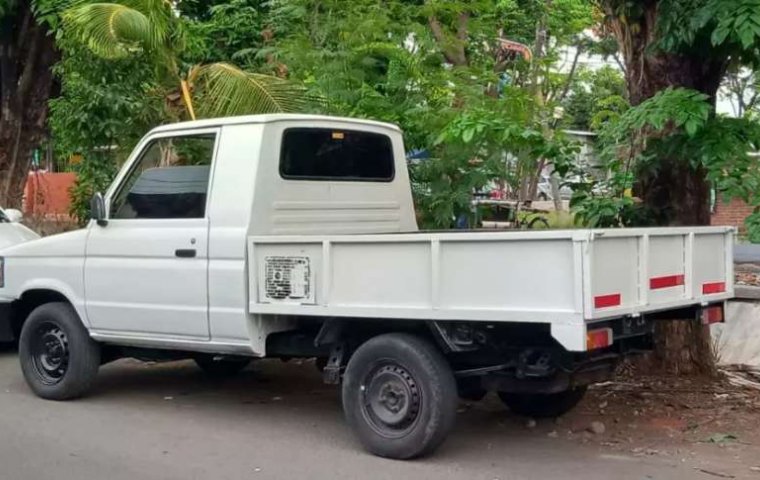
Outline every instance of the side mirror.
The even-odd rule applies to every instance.
[[[103,227],[107,225],[105,201],[103,196],[99,191],[92,196],[90,203],[90,218],[96,221],[97,225]]]
[[[22,222],[23,216],[22,212],[16,209],[7,209],[5,210],[4,211],[6,216],[11,223],[18,223]]]

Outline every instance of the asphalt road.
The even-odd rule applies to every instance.
[[[313,364],[283,364],[277,361],[261,361],[232,380],[210,380],[189,363],[143,364],[129,359],[103,367],[94,392],[87,398],[69,402],[49,402],[34,397],[27,388],[20,373],[15,354],[3,352],[0,356],[0,480],[95,480],[358,479],[569,479],[675,479],[714,478],[675,458],[641,457],[613,454],[598,446],[581,445],[525,428],[524,421],[507,413],[494,400],[460,412],[457,426],[446,444],[432,458],[406,462],[385,460],[368,455],[360,449],[343,422],[337,389],[322,385]]]
[[[734,259],[735,263],[760,263],[760,245],[754,244],[736,244],[734,247]]]

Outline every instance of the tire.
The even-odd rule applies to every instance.
[[[204,355],[193,358],[196,364],[205,373],[211,376],[218,377],[227,377],[234,376],[248,366],[251,362],[251,358],[236,358],[220,357],[212,355]]]
[[[22,328],[19,344],[19,358],[22,371],[27,383],[35,394],[42,398],[53,400],[65,400],[80,397],[89,390],[97,374],[101,357],[100,346],[91,339],[88,332],[75,311],[69,304],[57,302],[41,305],[32,311]]]
[[[366,450],[378,456],[396,459],[409,459],[430,454],[441,445],[454,425],[457,405],[457,386],[452,372],[445,358],[431,343],[410,334],[392,333],[373,337],[358,348],[348,363],[343,380],[342,393],[344,413],[348,423]]]
[[[533,394],[519,393],[499,392],[498,394],[503,403],[514,413],[518,415],[534,418],[556,418],[572,410],[582,399],[586,392],[587,388],[583,386],[561,392],[549,394]]]

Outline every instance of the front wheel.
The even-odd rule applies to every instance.
[[[53,400],[64,400],[79,397],[89,390],[100,365],[100,346],[92,340],[74,309],[66,303],[49,303],[38,307],[31,313],[23,326],[19,342],[19,358],[23,374],[30,388],[40,397]]]
[[[583,398],[586,392],[587,388],[583,386],[555,393],[547,394],[518,393],[502,392],[498,393],[499,397],[506,406],[515,414],[535,418],[553,418],[561,416],[574,408]]]
[[[379,456],[397,459],[409,459],[432,453],[445,439],[454,424],[457,402],[457,386],[452,372],[444,357],[431,343],[410,334],[392,333],[374,337],[359,347],[350,359],[344,376],[342,392],[344,413],[349,424],[367,451]]]

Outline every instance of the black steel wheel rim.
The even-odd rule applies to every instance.
[[[62,328],[56,324],[51,322],[45,322],[37,328],[33,337],[31,348],[31,357],[35,372],[43,383],[47,385],[54,385],[60,382],[65,376],[69,363],[69,353],[68,338]]]
[[[407,435],[415,426],[420,416],[423,398],[422,393],[415,379],[407,369],[400,365],[389,361],[372,368],[365,377],[361,385],[361,407],[363,416],[372,429],[381,436],[388,438],[398,438]]]

